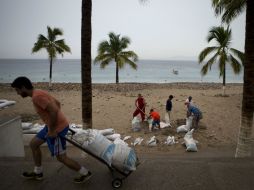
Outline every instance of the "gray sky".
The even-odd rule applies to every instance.
[[[220,25],[220,19],[215,17],[211,5],[211,0],[149,0],[148,3],[142,4],[137,0],[93,0],[92,17],[92,58],[96,56],[98,43],[109,38],[107,33],[112,32],[130,37],[131,41],[129,49],[134,51],[138,54],[140,59],[157,59],[161,60],[172,59],[195,59],[201,50],[208,46],[206,39],[208,32],[211,27]],[[63,37],[72,50],[72,54],[65,53],[64,58],[71,58],[80,59],[81,45],[81,0],[0,0],[0,36],[1,40],[0,53],[0,58],[47,58],[47,54],[43,51],[31,55],[31,50],[37,38],[38,34],[47,34],[46,25],[63,29],[64,33]],[[245,14],[243,14],[232,23],[231,27],[233,35],[232,47],[244,51],[245,25]]]

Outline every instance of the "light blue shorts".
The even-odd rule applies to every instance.
[[[57,137],[46,137],[46,136],[48,132],[48,128],[46,124],[45,127],[35,136],[38,138],[46,142],[47,142],[49,150],[50,150],[52,156],[57,156],[65,153],[66,151],[66,139],[64,138],[68,131],[69,127],[70,126],[68,126],[62,130],[62,131],[57,134]]]

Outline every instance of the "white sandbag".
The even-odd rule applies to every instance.
[[[141,137],[139,137],[135,139],[134,143],[131,143],[135,146],[138,145],[142,145],[141,144],[143,140],[143,138]]]
[[[176,144],[175,139],[175,137],[174,136],[170,137],[172,136],[168,136],[165,142],[166,145],[171,145]]]
[[[13,105],[17,102],[14,101],[10,101],[5,99],[0,99],[0,109],[3,108]]]
[[[186,147],[186,151],[198,152],[197,151],[196,141],[193,139],[193,133],[194,129],[193,129],[189,131],[185,134],[184,138],[184,142]]]
[[[105,137],[110,140],[113,141],[118,138],[121,138],[121,135],[119,134],[112,134],[110,135],[106,135]]]
[[[33,125],[31,125],[33,126],[27,129],[23,130],[23,134],[36,134],[45,127],[45,125],[41,125],[37,123]]]
[[[114,134],[115,132],[113,128],[109,128],[107,129],[99,130],[100,133],[105,136]]]
[[[130,171],[136,170],[136,166],[137,158],[135,153],[134,150],[126,145],[120,143],[116,143],[118,144],[115,144],[115,147],[112,159],[112,165],[115,165],[113,166],[119,169],[119,170],[124,172],[127,173]]]
[[[133,132],[140,131],[141,128],[140,123],[141,122],[139,118],[138,117],[134,117],[132,120],[132,130],[135,131]]]
[[[121,139],[120,138],[116,138],[113,143],[116,144],[120,144],[128,146],[128,143],[127,143]]]
[[[193,118],[192,116],[188,116],[190,117],[186,118],[186,124],[184,125],[182,125],[178,127],[177,127],[176,131],[177,129],[177,133],[186,132],[188,132],[192,126],[192,122]]]
[[[176,133],[187,132],[188,132],[188,130],[186,126],[187,125],[182,125],[178,127],[177,127],[176,131],[178,132]]]
[[[165,115],[164,120],[165,118],[165,123],[170,124],[170,121],[168,113],[166,111]]]
[[[21,124],[22,130],[26,130],[32,128],[33,126],[33,124],[29,122],[22,122]]]
[[[190,117],[186,118],[186,129],[189,131],[191,129],[192,125],[193,116],[188,116]]]
[[[170,123],[160,122],[160,128],[162,129],[167,127],[171,127]]]
[[[79,142],[83,140],[82,147],[84,148],[95,155],[101,158],[109,165],[111,165],[113,152],[114,152],[115,144],[114,144],[104,136],[97,130],[91,129],[87,129],[89,130],[83,130],[77,133],[72,137]]]
[[[156,146],[157,144],[157,140],[155,136],[151,137],[151,138],[148,142],[147,140],[147,145],[150,146]]]
[[[125,136],[123,139],[123,141],[125,141],[131,138],[131,136]]]

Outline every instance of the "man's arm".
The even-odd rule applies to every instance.
[[[57,115],[59,110],[58,106],[54,103],[49,103],[46,108],[45,110],[48,112],[50,120],[49,118],[48,134],[48,136],[54,136],[58,135],[56,133]]]

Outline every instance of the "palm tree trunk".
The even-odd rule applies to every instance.
[[[114,61],[116,62],[116,84],[120,83],[119,82],[119,66],[117,62],[118,61]]]
[[[246,24],[245,45],[245,49],[244,72],[244,82],[243,87],[242,108],[239,133],[238,137],[238,141],[236,150],[235,157],[247,157],[251,156],[252,139],[251,141],[253,124],[254,102],[254,0],[246,0]]]
[[[225,96],[226,80],[226,66],[224,63],[224,67],[223,71],[224,69],[223,74],[223,96]]]
[[[92,128],[92,91],[91,70],[91,44],[92,28],[91,24],[92,4],[92,0],[82,0],[82,21],[81,26],[82,24],[81,31],[81,69],[82,91],[82,117],[83,127],[84,129],[88,128]]]
[[[50,65],[49,78],[49,90],[53,89],[52,88],[52,71],[53,59],[54,58],[50,57]]]

